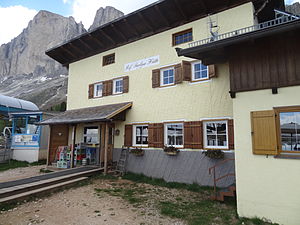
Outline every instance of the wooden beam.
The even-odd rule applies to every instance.
[[[70,50],[65,47],[65,45],[64,45],[62,46],[61,46],[64,51],[68,53],[71,57],[76,58],[77,58],[76,54],[75,56],[74,53],[70,51]]]
[[[114,24],[111,24],[111,26],[115,32],[121,36],[124,41],[127,41],[128,38],[118,29],[116,28]]]
[[[157,12],[167,26],[170,26],[170,24],[168,20],[161,11],[159,7],[156,5],[154,7],[156,12]]]
[[[175,7],[179,12],[186,22],[188,20],[187,17],[181,7],[178,2],[178,0],[174,0],[175,6]]]
[[[83,55],[87,54],[84,52],[74,44],[71,42],[68,44],[78,52]]]
[[[76,131],[77,125],[75,124],[73,125],[72,126],[72,139],[71,154],[71,168],[74,168],[74,153],[75,149],[76,137]]]
[[[78,39],[80,43],[90,50],[91,51],[93,51],[93,48],[92,48],[83,41],[80,39]]]
[[[108,39],[111,43],[115,45],[117,43],[107,34],[106,33],[103,29],[98,30],[101,32],[104,37]]]
[[[104,44],[99,41],[99,40],[90,34],[88,34],[89,38],[96,42],[97,44],[103,47],[104,47]]]
[[[154,32],[154,28],[148,20],[139,12],[138,15],[140,19],[144,21],[147,27],[153,31],[151,32]]]
[[[130,23],[125,17],[123,20],[125,23],[126,25],[127,23],[127,27],[128,27],[133,31],[134,35],[140,37],[141,36],[139,32],[136,30],[135,26],[134,26],[131,24]]]
[[[108,149],[109,133],[109,128],[108,123],[105,123],[105,141],[104,156],[104,173],[106,176],[107,172],[108,156]]]

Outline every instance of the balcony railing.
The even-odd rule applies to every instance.
[[[299,17],[291,15],[287,15],[289,16],[283,16],[275,19],[251,26],[236,30],[208,38],[190,43],[188,44],[188,48],[199,46],[225,39],[233,37],[251,32],[255,31],[262,30],[280,25],[291,22],[296,20],[300,20]]]

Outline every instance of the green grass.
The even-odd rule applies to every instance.
[[[197,184],[187,184],[175,182],[167,182],[162,179],[153,178],[140,174],[128,173],[122,177],[125,179],[130,180],[137,183],[144,183],[151,184],[151,185],[163,187],[175,189],[183,189],[194,192],[198,192],[211,191],[213,190],[212,187],[205,186],[201,186]]]
[[[235,200],[231,200],[221,203],[209,199],[212,193],[212,188],[199,186],[198,184],[185,184],[173,182],[166,182],[162,179],[158,179],[147,177],[143,175],[128,173],[123,178],[134,182],[133,184],[112,182],[110,189],[95,189],[99,197],[101,197],[100,193],[105,193],[114,196],[122,197],[123,199],[128,201],[134,207],[145,206],[151,202],[160,213],[162,215],[183,220],[189,225],[209,225],[213,224],[232,225],[269,225],[273,223],[264,222],[264,221],[258,218],[254,218],[250,219],[246,218],[238,218],[236,211],[236,204]],[[159,187],[156,190],[137,185],[137,183],[143,184],[144,183]],[[177,192],[177,195],[167,189],[187,190],[189,192]],[[110,179],[109,177],[105,177],[105,179]]]
[[[11,169],[23,167],[33,166],[42,165],[46,164],[46,161],[44,160],[36,162],[30,163],[29,163],[25,161],[10,160],[10,162],[5,163],[1,163],[0,166],[0,172],[5,171]]]

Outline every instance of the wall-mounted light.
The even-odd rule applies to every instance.
[[[58,136],[62,136],[62,133],[58,133]]]
[[[120,130],[118,129],[116,129],[114,133],[115,133],[116,136],[119,136],[120,134]]]

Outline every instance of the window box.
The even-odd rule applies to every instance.
[[[213,159],[224,159],[224,152],[221,150],[206,150],[208,151],[204,151],[203,154],[205,154],[205,156],[210,158]]]
[[[135,149],[131,149],[130,152],[132,154],[136,156],[143,156],[144,154],[144,150],[141,148],[133,148]]]
[[[164,149],[163,149],[166,154],[171,156],[175,156],[180,152],[179,149],[175,148],[177,147],[171,146],[165,146]]]

